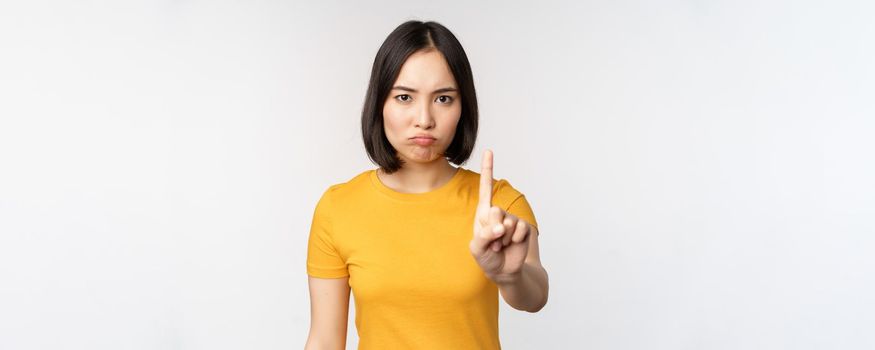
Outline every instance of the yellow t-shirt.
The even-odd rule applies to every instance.
[[[479,196],[479,173],[459,167],[453,178],[441,187],[426,193],[402,193],[385,186],[377,177],[375,169],[365,171],[345,183],[331,185],[323,194],[315,209],[308,243],[307,274],[320,278],[340,278],[348,276],[355,303],[355,322],[359,338],[359,349],[500,349],[498,329],[498,288],[480,269],[469,251],[474,216]],[[526,198],[504,179],[493,180],[493,204],[537,227],[534,215]]]

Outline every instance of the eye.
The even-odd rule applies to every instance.
[[[398,95],[394,98],[400,102],[407,102],[411,100],[412,98],[412,97],[406,94],[401,94],[403,95]]]
[[[452,102],[453,100],[452,96],[442,95],[435,100],[438,101],[440,103],[444,104],[448,104]]]

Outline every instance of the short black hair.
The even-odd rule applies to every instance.
[[[461,115],[452,141],[444,155],[449,161],[458,165],[465,163],[472,153],[476,141],[478,126],[478,107],[471,68],[463,47],[454,35],[443,25],[433,21],[425,22],[412,20],[403,23],[388,35],[376,54],[362,112],[362,135],[369,158],[387,173],[392,173],[401,168],[403,162],[386,137],[383,122],[383,107],[391,89],[400,72],[401,67],[410,55],[422,49],[435,48],[444,56],[458,86],[461,106]]]

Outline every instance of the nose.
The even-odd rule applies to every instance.
[[[431,110],[430,104],[424,103],[418,110],[418,114],[415,119],[417,127],[422,128],[427,130],[433,128],[435,123]]]

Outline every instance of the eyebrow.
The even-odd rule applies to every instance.
[[[432,93],[454,92],[455,92],[459,91],[456,88],[452,87],[445,87],[436,90]],[[393,90],[401,90],[411,92],[416,92],[418,91],[414,89],[409,87],[399,85],[393,87]]]

